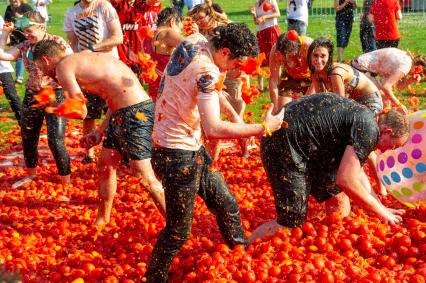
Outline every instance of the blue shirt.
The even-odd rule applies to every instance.
[[[193,7],[197,5],[205,3],[204,2],[204,0],[184,0],[185,3],[188,9],[189,10],[193,8]]]

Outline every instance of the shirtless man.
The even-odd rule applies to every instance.
[[[100,143],[104,130],[106,135],[104,140],[98,167],[99,173],[99,191],[100,201],[95,225],[103,225],[109,222],[116,186],[116,169],[124,154],[130,159],[130,166],[134,175],[140,179],[143,185],[150,193],[163,212],[165,211],[164,191],[161,184],[156,178],[150,163],[152,142],[151,138],[153,125],[154,105],[144,90],[135,74],[122,62],[109,54],[101,53],[94,53],[87,51],[67,56],[62,46],[51,40],[44,40],[36,45],[33,52],[33,59],[45,75],[56,77],[59,83],[68,94],[72,98],[81,93],[82,89],[100,96],[106,101],[109,109],[106,120],[102,124],[100,129],[82,137],[82,144],[89,147]],[[87,114],[83,113],[81,119]]]
[[[292,96],[296,94],[305,94],[311,83],[311,76],[307,61],[307,57],[308,49],[312,41],[311,37],[299,36],[297,40],[292,40],[288,38],[289,32],[280,35],[276,43],[271,49],[269,61],[271,74],[269,80],[269,89],[271,102],[276,105],[276,109],[280,109],[286,104],[292,100]]]

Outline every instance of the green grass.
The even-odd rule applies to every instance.
[[[426,28],[425,19],[425,14],[418,13],[413,15],[405,15],[399,25],[401,35],[400,48],[410,50],[414,53],[426,54],[426,34],[423,30]],[[255,31],[255,27],[248,9],[255,1],[242,0],[238,1],[232,0],[217,0],[216,2],[222,6],[228,15],[230,19],[236,22],[243,22],[249,25],[252,30]],[[66,37],[63,31],[63,20],[66,10],[73,5],[74,0],[55,0],[52,4],[47,7],[52,17],[52,21],[48,27],[48,32]],[[310,17],[308,31],[308,36],[315,38],[321,36],[331,38],[335,43],[335,22],[334,17]],[[362,53],[359,37],[359,17],[356,16],[349,45],[345,52],[345,59],[351,59]],[[258,100],[252,105],[248,106],[248,111],[253,111],[256,117],[260,116],[260,109],[262,104],[268,103],[269,99],[267,93],[262,93]],[[278,2],[281,9],[281,16],[279,24],[282,32],[286,30],[287,26],[284,21],[286,13],[284,6],[284,2]],[[325,5],[321,7],[319,1],[314,1],[314,9],[320,10],[324,12],[332,6],[330,0],[330,5]],[[15,123],[0,123],[0,130],[5,131]],[[9,109],[6,99],[2,98],[0,101],[0,107],[4,109]],[[2,116],[13,118],[13,115],[8,110],[1,113]],[[24,91],[24,86],[19,86],[18,91],[22,98]],[[0,13],[4,14],[6,7],[2,2],[0,9]],[[169,6],[170,1],[163,1],[163,7]]]

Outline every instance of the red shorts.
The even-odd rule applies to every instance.
[[[262,67],[269,66],[269,55],[271,50],[273,46],[277,41],[278,38],[280,34],[280,29],[278,25],[274,25],[276,26],[273,26],[257,32],[256,36],[257,36],[258,45],[260,50],[260,53],[264,52],[266,56],[266,59],[262,62]]]

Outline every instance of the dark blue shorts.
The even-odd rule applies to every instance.
[[[112,114],[106,132],[106,137],[103,142],[103,147],[119,151],[122,155],[127,157],[131,160],[142,160],[151,158],[152,144],[152,134],[154,119],[154,114],[155,104],[150,100],[146,100],[146,101],[130,106],[118,110]]]
[[[347,19],[341,20],[343,19],[336,18],[336,27],[337,43],[337,47],[345,48],[348,46],[351,33],[353,20],[351,19]]]

